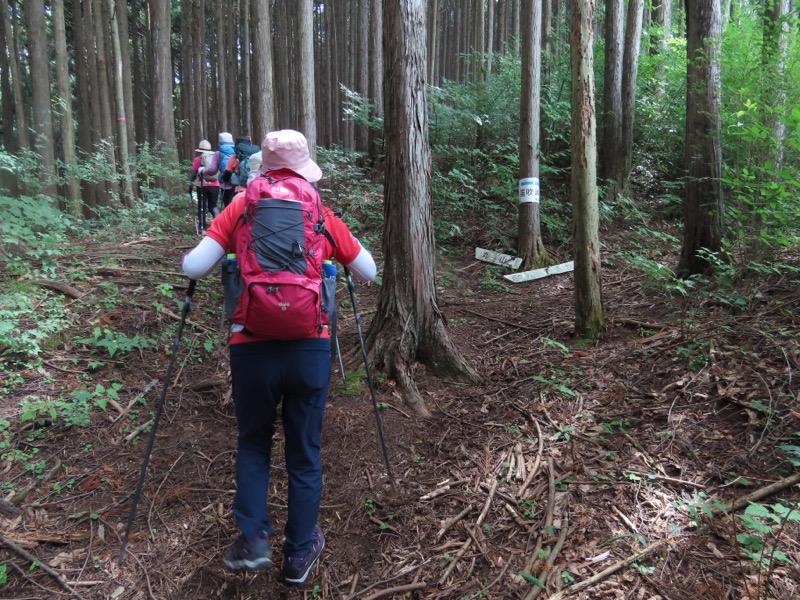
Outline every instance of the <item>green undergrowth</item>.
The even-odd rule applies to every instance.
[[[180,252],[170,250],[176,233],[190,231],[191,221],[184,199],[150,192],[132,209],[100,209],[100,218],[79,223],[62,212],[47,197],[0,197],[0,395],[5,399],[0,408],[0,461],[10,474],[1,489],[15,498],[32,490],[52,495],[62,493],[74,484],[64,473],[68,467],[46,451],[48,441],[65,435],[67,431],[88,432],[98,419],[115,419],[124,407],[122,435],[144,436],[154,409],[142,393],[143,381],[125,369],[126,364],[139,360],[147,370],[162,371],[173,345],[187,281],[178,275]],[[199,334],[190,322],[185,333],[188,363],[209,361],[215,353],[217,340],[207,333]],[[209,284],[206,303],[196,309],[206,322],[218,321],[222,295]],[[185,242],[190,245],[196,238],[186,234]],[[75,433],[70,439],[84,438],[85,434]]]

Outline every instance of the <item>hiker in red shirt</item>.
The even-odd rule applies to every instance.
[[[294,586],[303,583],[325,547],[324,535],[317,523],[322,490],[320,439],[331,371],[330,330],[324,318],[300,339],[270,339],[270,335],[258,336],[245,328],[244,321],[259,317],[248,313],[243,319],[242,303],[269,302],[291,285],[266,285],[259,298],[244,292],[233,318],[230,340],[230,360],[238,434],[236,465],[237,488],[233,509],[240,535],[224,554],[224,565],[231,570],[254,570],[272,567],[270,538],[273,534],[267,503],[274,422],[280,405],[285,438],[284,449],[288,482],[288,513],[284,533],[282,574],[286,583]],[[299,260],[300,264],[288,277],[304,278],[311,272],[317,280],[322,259],[334,259],[347,266],[359,280],[375,280],[376,263],[340,219],[318,203],[319,195],[310,184],[322,178],[322,171],[310,157],[306,138],[292,129],[268,133],[261,146],[261,162],[256,179],[225,208],[198,245],[183,258],[183,270],[192,280],[208,275],[231,248],[237,248],[237,260],[243,275],[254,259],[247,253],[264,238],[272,236],[287,241],[294,225],[305,238],[290,240],[285,249],[291,258],[257,255],[258,263],[264,266],[273,260],[276,265]],[[311,239],[308,206],[319,206],[323,219],[311,224],[320,235]],[[286,295],[279,304],[290,321],[295,297]],[[291,224],[291,212],[303,215],[298,223]],[[264,327],[281,320],[269,318]]]

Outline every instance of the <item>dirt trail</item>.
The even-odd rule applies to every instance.
[[[167,598],[532,598],[542,582],[542,599],[616,565],[620,568],[573,596],[580,598],[758,598],[768,576],[771,598],[797,598],[800,581],[796,523],[770,527],[762,538],[787,556],[759,574],[735,537],[745,531],[740,519],[721,516],[698,527],[701,494],[728,502],[795,473],[779,446],[798,439],[798,280],[765,279],[743,293],[745,307],[718,301],[722,294],[690,303],[644,286],[641,276],[610,265],[603,272],[609,332],[601,343],[585,345],[572,338],[572,277],[562,274],[530,284],[487,285],[487,264],[470,260],[441,262],[440,304],[460,347],[484,377],[478,386],[457,385],[416,372],[433,416],[425,421],[409,415],[390,382],[377,377],[383,419],[399,493],[394,495],[387,484],[369,394],[359,373],[355,323],[341,286],[341,347],[348,357],[346,389],[336,365],[323,439],[325,483],[321,521],[327,540],[325,555],[305,586],[295,590],[279,582],[279,569],[257,574],[230,574],[222,568],[221,555],[236,533],[230,509],[234,490],[235,421],[230,398],[225,348],[219,341],[221,302],[216,281],[201,281],[183,342],[125,561],[120,565],[117,555],[147,437],[146,428],[161,389],[170,346],[120,349],[94,371],[85,365],[96,356],[68,330],[44,357],[42,369],[26,371],[4,403],[14,447],[37,456],[7,461],[3,466],[7,493],[0,517],[8,581],[0,585],[0,597]],[[146,242],[128,247],[114,268],[96,268],[79,287],[82,323],[152,337],[175,326],[178,309],[159,284],[174,286],[173,298],[181,299],[183,282],[175,267],[182,237],[165,246]],[[25,427],[9,410],[27,396],[43,397],[87,387],[120,383],[119,398],[87,426],[65,427],[63,421]],[[286,484],[280,433],[275,441],[271,508],[277,531],[284,525]],[[366,328],[369,323],[378,287],[360,285],[357,293]],[[769,496],[764,503],[787,505],[800,499],[796,485]],[[86,244],[84,255],[101,255],[106,250]],[[645,549],[649,553],[632,564],[623,562]],[[30,555],[49,566],[30,569]]]

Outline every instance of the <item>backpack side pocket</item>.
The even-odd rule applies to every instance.
[[[221,262],[221,280],[224,292],[224,310],[226,320],[230,321],[239,303],[244,286],[238,262],[235,256],[223,258]]]

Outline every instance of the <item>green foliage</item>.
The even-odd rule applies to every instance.
[[[736,515],[744,530],[736,535],[736,539],[745,555],[749,557],[760,570],[770,568],[775,561],[787,564],[793,563],[790,557],[776,546],[780,541],[780,535],[788,522],[800,522],[800,512],[796,503],[788,502],[784,504],[779,502],[771,505],[752,503],[747,507],[744,514]]]
[[[126,353],[136,350],[140,350],[155,346],[155,342],[151,339],[139,334],[130,337],[120,332],[116,332],[109,328],[103,328],[95,326],[90,337],[75,339],[76,343],[85,345],[95,351],[103,350],[112,358],[117,352]]]

